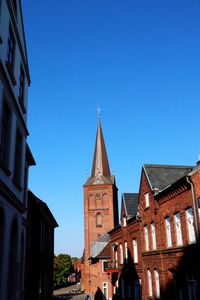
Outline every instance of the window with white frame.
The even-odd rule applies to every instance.
[[[119,249],[120,247],[120,264],[123,264],[123,259],[124,261],[123,254],[123,247],[121,243]]]
[[[156,235],[155,224],[153,221],[151,224],[151,229],[152,243],[152,249],[155,250],[156,248]]]
[[[118,267],[118,252],[116,248],[115,253],[115,257],[114,258],[116,263],[116,267]]]
[[[148,287],[148,296],[152,297],[152,293],[153,295],[152,290],[152,277],[151,272],[148,268],[147,273]]]
[[[146,193],[145,196],[145,208],[148,208],[149,206],[149,193]]]
[[[167,247],[172,247],[172,243],[171,228],[171,219],[170,217],[166,217],[165,220],[166,233],[167,243]]]
[[[107,282],[103,282],[102,287],[103,287],[103,291],[104,299],[108,299],[108,283]]]
[[[194,220],[192,208],[188,208],[187,210],[186,208],[186,219],[188,234],[189,243],[194,243],[196,242],[195,231],[194,224]]]
[[[125,215],[123,218],[123,227],[126,227],[127,223],[127,220]]]
[[[108,261],[106,260],[102,260],[102,272],[107,272],[105,271],[108,265]]]
[[[160,298],[160,285],[159,278],[159,274],[157,270],[154,270],[154,272],[155,286],[156,298]]]
[[[177,245],[182,245],[183,241],[182,243],[182,237],[181,222],[180,213],[176,213],[174,216],[175,227],[176,235],[176,239]]]
[[[128,246],[126,240],[125,242],[125,257],[127,263],[128,261]]]
[[[144,227],[144,234],[145,246],[145,250],[148,251],[149,251],[149,241],[148,228],[146,224]]]
[[[135,239],[133,239],[133,253],[134,263],[138,263],[138,249],[137,240]]]

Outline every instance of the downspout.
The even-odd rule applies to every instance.
[[[194,214],[195,228],[197,242],[199,239],[199,228],[198,223],[197,210],[194,191],[194,186],[191,180],[190,181],[190,176],[186,176],[186,179],[188,183],[189,183],[191,187],[192,197],[192,203]]]

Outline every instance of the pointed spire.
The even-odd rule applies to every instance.
[[[104,139],[102,130],[101,126],[100,117],[100,109],[98,106],[98,124],[97,128],[96,141],[94,155],[91,178],[92,177],[98,177],[102,176],[106,177],[110,177],[110,171],[109,164],[106,151]]]

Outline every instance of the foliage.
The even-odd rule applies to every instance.
[[[59,254],[58,256],[54,255],[54,277],[53,275],[54,283],[54,287],[62,286],[67,284],[68,280],[68,276],[73,272],[73,265],[71,256],[67,254]]]

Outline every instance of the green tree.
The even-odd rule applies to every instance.
[[[61,286],[65,285],[67,283],[67,279],[69,275],[73,272],[73,268],[72,259],[70,255],[66,254],[59,254],[58,256],[54,256],[54,287]]]

